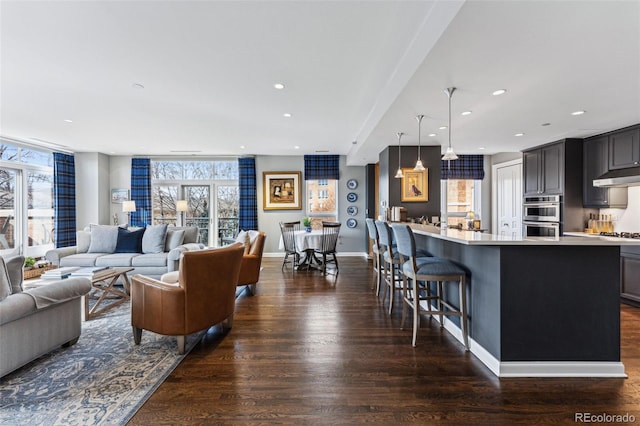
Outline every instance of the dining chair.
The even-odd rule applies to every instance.
[[[394,294],[396,290],[402,291],[402,279],[398,272],[398,268],[401,263],[401,259],[399,253],[397,253],[393,237],[392,231],[388,224],[384,221],[376,220],[374,223],[378,233],[382,262],[381,266],[382,272],[381,282],[384,281],[385,285],[382,299],[386,299],[387,292],[389,292],[389,305],[388,312],[391,316],[394,300]]]
[[[320,249],[315,249],[314,252],[319,255],[322,255],[322,273],[326,275],[327,263],[334,263],[337,276],[339,269],[336,254],[336,247],[340,229],[342,223],[336,222],[326,222],[322,221],[322,241]],[[332,259],[328,260],[328,256],[332,256]]]
[[[408,225],[400,224],[391,224],[402,263],[400,269],[402,273],[403,289],[403,311],[401,325],[403,330],[407,307],[411,308],[413,312],[413,331],[412,346],[416,347],[417,333],[420,322],[420,314],[439,315],[441,328],[444,326],[443,316],[458,316],[460,320],[460,328],[462,333],[465,349],[469,351],[466,289],[466,274],[465,270],[451,261],[436,257],[418,257],[416,250],[415,238],[411,229]],[[458,299],[459,307],[454,306],[444,295],[443,282],[456,282],[458,286]],[[436,282],[436,294],[432,295],[430,289],[430,282]],[[425,282],[425,288],[420,287],[419,282]],[[410,279],[413,285],[407,284]],[[423,301],[427,303],[419,303]]]
[[[365,221],[368,231],[369,238],[372,246],[373,257],[372,255],[375,283],[376,295],[379,295],[380,288],[381,282],[381,255],[378,231],[377,230],[374,219],[370,218],[366,218]]]
[[[290,263],[292,264],[292,270],[295,271],[298,266],[300,258],[300,255],[296,247],[295,232],[300,229],[300,222],[280,222],[280,225],[282,236],[285,253],[285,255],[281,269],[284,270],[285,264]],[[293,256],[293,260],[289,260],[289,256]]]

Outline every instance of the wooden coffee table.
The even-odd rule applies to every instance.
[[[87,320],[94,318],[98,315],[118,306],[123,303],[130,300],[130,282],[127,273],[135,269],[131,267],[116,267],[99,271],[95,273],[90,277],[92,285],[92,291],[84,297],[84,319]],[[120,277],[122,277],[124,292],[114,286]],[[99,296],[97,300],[91,307],[89,301],[92,295]]]

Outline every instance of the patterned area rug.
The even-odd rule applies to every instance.
[[[140,346],[134,346],[130,318],[130,309],[128,304],[124,304],[89,321],[83,322],[82,333],[77,344],[71,347],[58,349],[36,360],[0,379],[0,425],[124,425],[155,390],[183,359],[185,355],[178,355],[175,337],[163,336],[144,331]],[[188,337],[186,353],[190,351],[203,334],[198,333]]]

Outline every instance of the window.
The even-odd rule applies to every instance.
[[[442,180],[443,208],[443,223],[445,220],[449,227],[458,226],[462,225],[464,229],[468,226],[465,218],[470,211],[477,215],[480,211],[480,203],[481,199],[480,194],[481,180],[461,179],[450,179],[446,180]]]
[[[154,224],[164,223],[181,226],[198,226],[201,243],[211,246],[220,246],[230,241],[238,233],[238,215],[239,197],[238,180],[239,176],[238,161],[201,160],[197,161],[163,160],[161,161],[152,161],[152,204]],[[178,200],[186,200],[186,211],[178,211]]]
[[[23,255],[36,257],[43,256],[48,249],[53,248],[53,231],[54,222],[53,199],[53,157],[50,152],[24,147],[4,139],[0,143],[0,254],[7,254],[13,252],[18,248]]]
[[[312,228],[320,230],[322,221],[337,221],[337,180],[328,179],[321,179],[319,180],[306,180],[307,206],[307,215],[312,218]]]

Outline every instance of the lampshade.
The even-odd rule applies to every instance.
[[[125,212],[135,212],[136,210],[136,208],[135,201],[125,201],[123,202],[122,211]]]
[[[417,114],[416,119],[418,122],[418,154],[416,164],[414,168],[414,171],[424,171],[425,169],[421,160],[421,123],[424,116],[425,115],[418,115]]]
[[[404,134],[405,133],[400,132],[398,134],[397,132],[398,140],[398,169],[396,173],[395,178],[403,178],[404,176],[401,167],[401,139]]]
[[[188,210],[188,205],[187,200],[178,200],[176,204],[176,210],[180,212],[183,212]]]
[[[445,154],[442,158],[444,160],[457,160],[458,157],[453,150],[451,143],[451,101],[452,95],[456,88],[454,87],[450,87],[445,90],[445,92],[448,96],[449,101],[448,104],[449,108],[448,129],[448,147]]]

